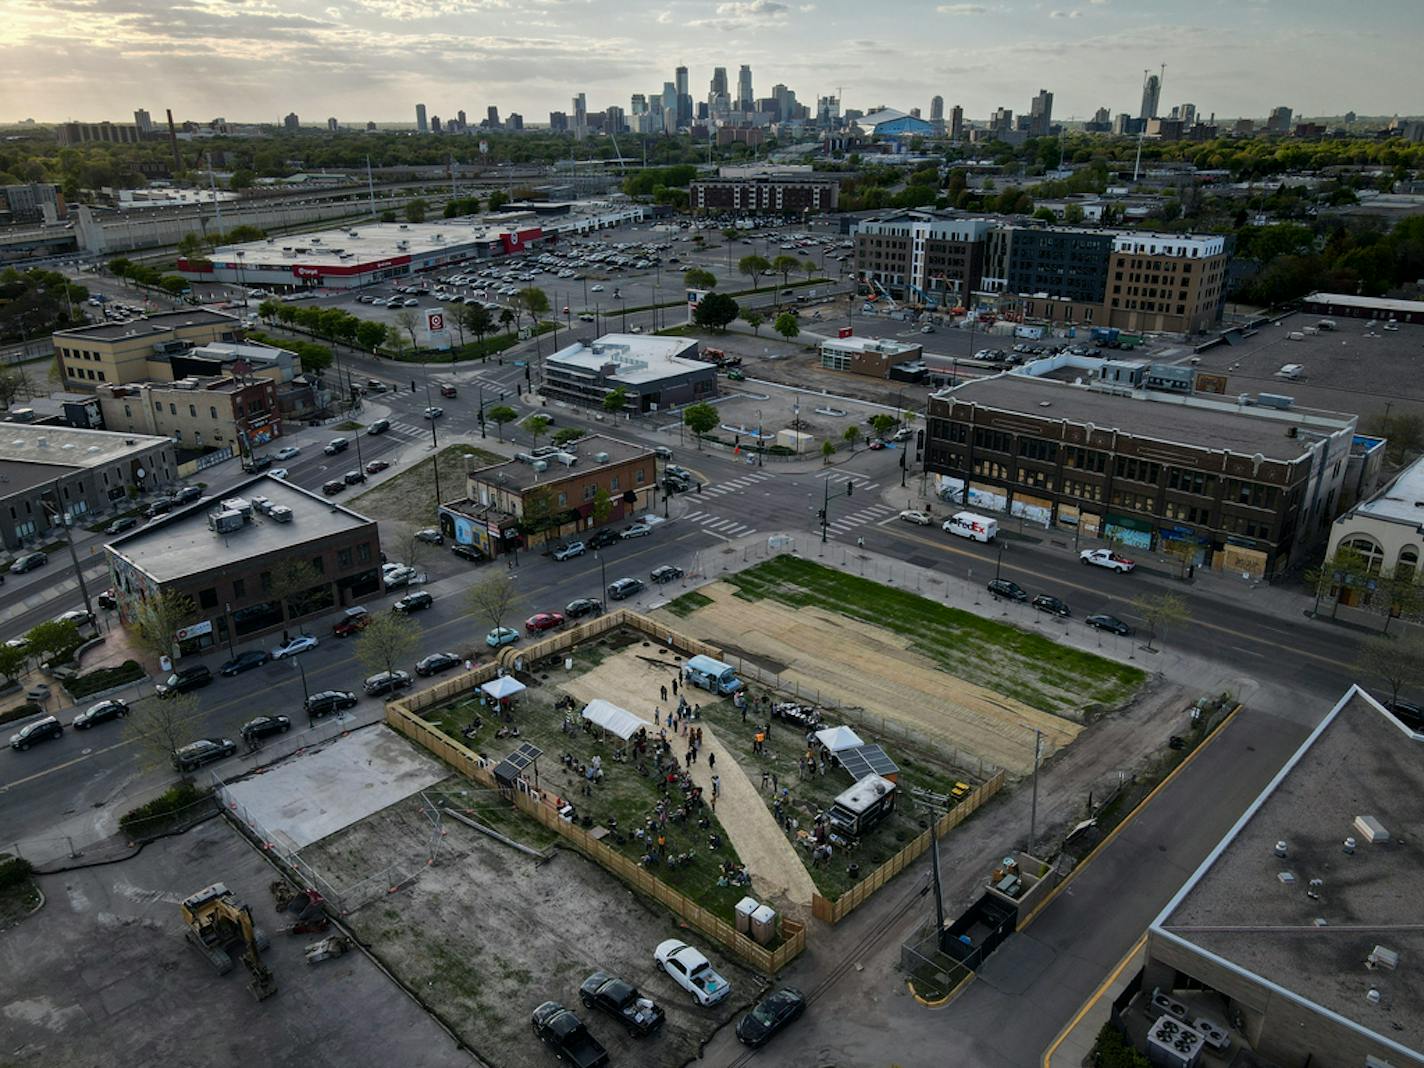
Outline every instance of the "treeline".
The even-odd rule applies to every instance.
[[[159,289],[175,297],[180,295],[190,287],[190,283],[180,275],[175,273],[166,273],[155,268],[121,257],[110,261],[107,266],[111,273],[136,285]]]
[[[1231,299],[1262,306],[1274,306],[1306,295],[1314,290],[1379,296],[1424,276],[1424,216],[1401,221],[1386,232],[1368,226],[1338,224],[1313,226],[1294,223],[1243,227],[1237,232],[1235,257],[1259,263],[1259,271],[1240,285]]]
[[[82,323],[84,317],[74,305],[80,304],[90,296],[87,288],[73,283],[61,273],[40,269],[22,271],[7,267],[0,275],[0,341],[23,340]]]

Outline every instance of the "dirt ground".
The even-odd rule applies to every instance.
[[[428,456],[420,462],[343,503],[372,518],[409,524],[414,517],[429,517],[431,526],[436,512],[435,465]],[[450,486],[464,486],[466,454],[477,458],[469,462],[477,467],[499,462],[505,458],[470,445],[462,444],[442,448],[438,455],[442,494],[447,499],[451,499]]]
[[[1081,725],[952,676],[926,657],[909,649],[908,638],[815,608],[794,609],[767,599],[753,602],[734,597],[733,587],[719,581],[698,590],[714,600],[685,620],[667,621],[702,639],[755,657],[767,657],[785,664],[782,681],[796,680],[804,691],[817,691],[840,704],[862,708],[939,738],[955,748],[973,753],[1017,776],[1032,770],[1032,745],[1024,743],[1026,728],[1043,730],[1043,757],[1072,742],[1083,729]]]
[[[528,1013],[543,1000],[554,999],[577,1011],[615,1063],[673,1066],[695,1059],[702,1042],[759,994],[757,979],[690,932],[680,932],[669,915],[645,903],[611,875],[572,851],[557,847],[547,861],[519,851],[449,819],[441,853],[411,886],[354,912],[347,922],[400,979],[418,992],[482,1059],[499,1068],[554,1063],[531,1032]],[[387,808],[303,852],[308,861],[340,882],[351,882],[395,861],[422,859],[430,831],[418,797]],[[668,1019],[660,1035],[633,1040],[611,1018],[582,1009],[576,992],[584,977],[601,968],[628,980],[665,1009]],[[651,962],[654,947],[668,937],[680,937],[699,947],[732,985],[731,997],[713,1010],[701,1009]]]

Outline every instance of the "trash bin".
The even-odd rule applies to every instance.
[[[735,905],[735,927],[738,932],[744,934],[751,934],[752,915],[761,907],[759,902],[750,897],[745,897]]]
[[[769,905],[761,905],[751,916],[751,936],[759,945],[768,945],[775,939],[777,914]]]

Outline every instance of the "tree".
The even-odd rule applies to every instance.
[[[710,290],[715,289],[718,283],[716,276],[710,271],[701,268],[695,268],[684,273],[683,278],[685,287],[692,289]]]
[[[416,351],[416,332],[419,322],[419,317],[415,309],[403,308],[394,316],[398,327],[406,332],[410,338],[412,350]]]
[[[386,342],[389,329],[387,324],[374,321],[362,320],[357,328],[356,335],[356,342],[363,349],[375,353],[378,348]]]
[[[5,370],[0,372],[0,408],[8,408],[18,397],[26,385],[26,381],[23,374],[17,371]]]
[[[67,620],[63,621],[52,620],[38,624],[29,630],[25,636],[26,641],[25,652],[36,661],[42,663],[61,653],[71,653],[81,640],[75,623]]]
[[[424,222],[428,209],[428,202],[421,197],[406,203],[404,210],[406,221],[410,223],[419,223]]]
[[[828,465],[836,450],[834,443],[828,439],[823,441],[821,448],[821,452],[823,457],[823,463]]]
[[[774,322],[774,329],[788,341],[792,340],[800,334],[799,322],[797,317],[792,311],[787,311],[778,315]]]
[[[177,657],[175,632],[195,619],[197,610],[193,599],[184,594],[168,592],[149,597],[140,603],[135,613],[136,632],[134,636],[141,647],[157,656]]]
[[[409,660],[420,644],[421,631],[418,625],[406,615],[391,612],[373,614],[370,622],[359,634],[356,644],[356,658],[370,674],[395,671],[398,665]]]
[[[709,293],[698,303],[694,315],[694,321],[699,326],[721,332],[739,316],[740,309],[736,301],[726,294]]]
[[[584,436],[586,432],[580,427],[564,427],[555,432],[551,439],[552,444],[561,447],[574,443]]]
[[[1154,640],[1165,631],[1168,625],[1185,621],[1189,616],[1185,601],[1175,594],[1165,593],[1164,594],[1146,595],[1134,598],[1131,603],[1143,621],[1148,631],[1147,650],[1152,651]]]
[[[484,338],[490,333],[494,331],[495,325],[494,320],[488,308],[481,304],[463,306],[457,317],[463,326],[476,336],[482,352]]]
[[[275,300],[268,299],[261,302],[258,307],[258,315],[265,321],[270,324],[278,317],[278,313],[281,306],[279,302]]]
[[[500,325],[504,327],[507,333],[512,334],[511,326],[516,323],[517,319],[516,315],[510,308],[506,307],[501,309],[498,317]]]
[[[550,307],[550,302],[546,293],[538,287],[531,286],[520,290],[515,296],[512,302],[516,308],[530,315],[533,325],[537,328],[539,317],[547,313]]]
[[[862,435],[860,428],[852,424],[846,427],[842,435],[843,438],[848,444],[853,455],[857,443]]]
[[[604,397],[602,404],[605,411],[614,414],[622,413],[627,400],[627,391],[625,387],[619,386],[611,390]]]
[[[29,658],[29,653],[25,648],[12,646],[0,642],[0,674],[10,683],[16,683],[24,670]]]
[[[134,741],[141,756],[140,763],[149,769],[172,768],[177,750],[191,740],[193,728],[192,723],[199,713],[199,701],[193,694],[179,694],[165,699],[144,701],[132,706],[124,722],[125,739]]]
[[[765,316],[760,312],[756,310],[749,310],[744,314],[743,318],[746,323],[754,329],[754,335],[759,336],[759,329],[766,321]]]
[[[510,201],[508,195],[501,191],[495,191],[490,194],[488,204],[488,209],[491,213],[497,211]]]
[[[471,613],[490,624],[492,629],[499,629],[516,596],[515,582],[508,574],[492,574],[469,588],[466,595]]]
[[[495,422],[498,428],[499,440],[502,441],[502,434],[504,425],[517,419],[518,415],[515,409],[507,405],[497,405],[487,411],[486,416],[489,420]]]
[[[1331,619],[1336,617],[1343,590],[1350,587],[1361,587],[1376,576],[1378,570],[1364,555],[1354,548],[1343,544],[1338,546],[1334,554],[1319,565],[1305,570],[1305,580],[1315,588],[1315,603],[1312,613],[1318,609],[1320,600],[1328,590],[1333,597]]]
[[[521,424],[531,435],[533,448],[537,448],[541,437],[551,424],[551,419],[541,414],[533,414],[526,418]]]
[[[770,261],[771,271],[781,274],[783,281],[783,288],[789,284],[789,274],[800,269],[802,263],[798,257],[788,254],[780,254]]]
[[[717,425],[719,418],[716,408],[704,402],[691,405],[684,410],[683,423],[694,433],[698,449],[701,450],[701,441],[703,436]]]
[[[885,413],[880,413],[870,417],[867,421],[876,434],[882,437],[894,429],[898,421],[895,417]]]
[[[613,501],[611,495],[607,490],[600,486],[596,491],[591,511],[595,524],[600,525],[607,521],[613,508]]]
[[[801,262],[801,269],[806,275],[808,283],[812,279],[820,268],[814,259],[807,258]]]
[[[1378,680],[1388,687],[1390,705],[1398,700],[1401,692],[1412,689],[1424,679],[1424,640],[1414,633],[1395,639],[1383,634],[1369,637],[1362,642],[1354,666],[1360,676]]]
[[[740,273],[749,276],[753,282],[754,289],[759,288],[758,281],[760,277],[771,272],[773,264],[764,257],[756,254],[750,254],[739,259],[738,266]]]

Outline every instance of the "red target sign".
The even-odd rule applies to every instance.
[[[439,311],[429,311],[427,315],[428,330],[433,333],[443,331],[444,329],[444,319],[443,312]]]

